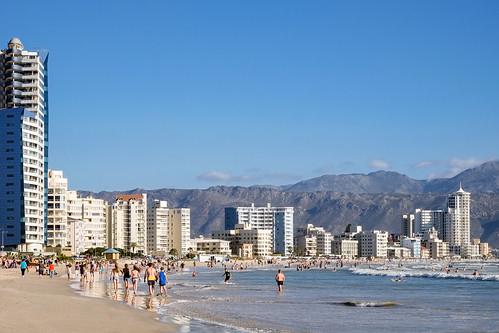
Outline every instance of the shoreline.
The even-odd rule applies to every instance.
[[[161,322],[155,312],[140,311],[105,298],[91,298],[79,295],[70,287],[71,281],[60,275],[52,279],[46,276],[39,278],[37,273],[32,270],[22,279],[18,269],[1,269],[0,274],[0,293],[3,305],[0,309],[0,332],[11,333],[61,332],[86,333],[97,330],[104,333],[131,332],[139,331],[163,333],[176,332],[177,330],[174,325]]]

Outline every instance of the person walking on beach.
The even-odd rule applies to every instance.
[[[134,293],[135,296],[137,293],[138,288],[138,284],[140,277],[140,270],[138,266],[136,265],[134,265],[131,275],[132,282]]]
[[[120,270],[117,263],[115,263],[114,267],[112,270],[111,275],[111,279],[113,283],[113,287],[115,291],[118,289],[118,281],[120,273]]]
[[[147,282],[149,290],[149,294],[151,297],[154,293],[155,281],[156,283],[157,277],[157,272],[152,263],[149,263],[145,273],[144,276],[144,282],[148,281]]]
[[[55,267],[54,263],[52,260],[49,265],[49,272],[50,278],[53,278],[54,277]]]
[[[123,270],[123,274],[124,286],[125,290],[128,290],[129,288],[129,279],[131,278],[130,271],[128,267],[128,264],[125,264]]]
[[[25,275],[25,273],[28,267],[26,259],[23,259],[20,265],[21,273],[22,277],[26,276]]]
[[[43,261],[43,260],[40,259],[39,261],[38,270],[39,276],[40,278],[43,277],[45,268]]]
[[[168,282],[168,278],[165,272],[163,267],[161,267],[159,274],[159,279],[160,293],[159,295],[163,296],[163,292],[164,292],[164,296],[167,296],[167,291],[166,286]]]
[[[283,291],[283,287],[285,279],[285,276],[283,272],[282,273],[280,269],[279,268],[278,272],[275,277],[275,280],[277,284],[277,288],[278,292],[282,292]]]

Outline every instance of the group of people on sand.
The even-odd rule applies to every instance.
[[[130,270],[129,264],[125,264],[123,268],[120,268],[117,262],[114,262],[114,266],[111,271],[110,278],[113,284],[113,288],[116,292],[119,286],[119,279],[123,279],[124,288],[126,292],[129,290],[131,281],[134,294],[136,296],[141,275],[142,268],[138,263],[134,264]],[[159,292],[158,296],[167,296],[167,285],[169,280],[164,268],[163,266],[158,270],[153,262],[149,262],[144,271],[143,280],[148,286],[148,293],[151,297],[154,293],[157,282],[159,286]]]

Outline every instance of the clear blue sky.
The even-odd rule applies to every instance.
[[[64,170],[73,189],[116,190],[165,187],[196,188],[219,184],[284,184],[326,173],[368,172],[379,169],[395,170],[416,178],[452,175],[462,169],[499,156],[499,1],[461,1],[457,0],[397,1],[107,1],[12,1],[3,6],[0,42],[3,49],[11,36],[19,36],[27,49],[44,48],[50,50],[50,168]]]

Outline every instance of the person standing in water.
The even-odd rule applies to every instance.
[[[225,271],[223,275],[224,277],[224,282],[226,285],[229,281],[231,277],[231,275],[230,270],[229,272],[226,268]]]
[[[277,288],[278,292],[282,292],[283,291],[283,287],[285,279],[285,276],[283,272],[282,273],[280,269],[279,268],[278,272],[275,277],[275,280],[277,284]]]
[[[154,289],[156,280],[157,280],[157,272],[152,263],[149,263],[145,273],[144,276],[144,282],[148,281],[147,282],[149,289],[149,294],[151,297],[154,293]]]

